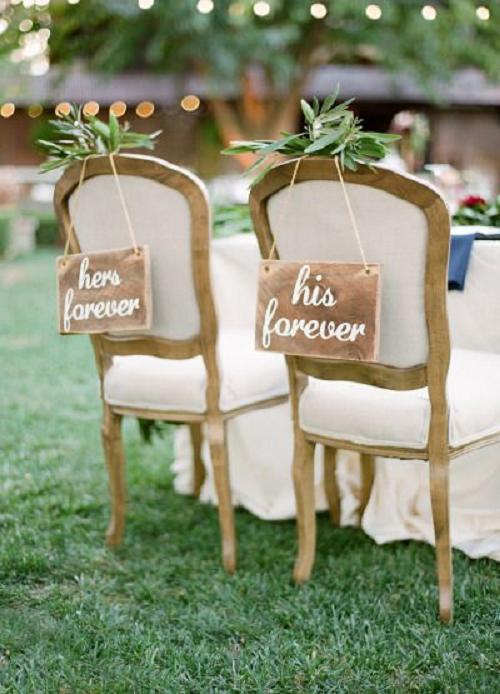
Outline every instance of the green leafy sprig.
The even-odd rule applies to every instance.
[[[479,196],[472,195],[463,199],[453,217],[453,223],[456,225],[478,225],[494,227],[500,227],[500,195],[493,199],[488,201]]]
[[[89,156],[115,154],[124,149],[144,148],[150,150],[154,149],[157,138],[161,131],[150,134],[139,133],[131,131],[128,123],[121,124],[114,114],[110,112],[108,124],[96,117],[84,114],[81,107],[72,105],[69,113],[49,122],[52,127],[53,139],[49,140],[43,139],[37,140],[37,144],[50,158],[39,167],[43,173],[59,168],[64,168],[76,161],[82,160]]]
[[[251,173],[261,169],[251,185],[257,184],[272,166],[272,160],[278,154],[294,158],[312,155],[332,158],[338,156],[341,167],[356,171],[360,164],[370,165],[386,156],[391,143],[399,139],[400,135],[363,131],[362,122],[349,108],[354,99],[349,100],[336,104],[338,89],[321,103],[315,96],[311,104],[301,99],[301,106],[305,121],[305,130],[299,133],[281,132],[283,137],[277,140],[233,141],[228,149],[223,150],[223,154],[234,155],[251,152],[257,154],[257,159],[246,173]]]

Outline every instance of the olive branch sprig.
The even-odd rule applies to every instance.
[[[47,172],[59,168],[64,168],[76,161],[82,160],[90,156],[100,155],[115,154],[123,149],[142,148],[153,150],[161,130],[150,134],[132,132],[128,123],[121,124],[111,111],[107,123],[95,116],[85,115],[81,107],[72,105],[68,113],[48,122],[52,127],[52,139],[37,139],[37,145],[50,157],[40,167],[41,172]]]
[[[400,138],[400,135],[363,131],[362,122],[349,108],[354,98],[337,104],[338,89],[326,98],[321,105],[315,96],[311,104],[302,99],[300,103],[305,122],[305,129],[298,133],[281,132],[281,139],[273,140],[233,141],[229,147],[223,150],[223,154],[234,155],[245,153],[256,153],[257,160],[245,171],[248,175],[259,170],[251,185],[256,185],[272,166],[272,159],[278,154],[293,158],[311,155],[329,157],[338,157],[341,167],[356,171],[360,164],[370,165],[386,156],[389,151],[389,145]]]

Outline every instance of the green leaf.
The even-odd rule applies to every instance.
[[[308,154],[319,151],[327,147],[337,141],[343,131],[340,129],[335,129],[320,137],[307,147],[304,151],[307,155]]]
[[[303,99],[301,99],[300,104],[301,104],[301,108],[307,123],[311,125],[313,124],[315,117],[314,111],[311,107],[308,102]]]
[[[109,117],[109,124],[110,146],[113,152],[117,151],[119,147],[120,136],[120,132],[119,123],[117,118],[114,113],[110,112]]]
[[[260,153],[267,155],[280,150],[288,144],[295,140],[297,136],[294,134],[284,138],[271,143],[261,148]]]
[[[330,110],[331,108],[334,104],[337,98],[339,91],[339,85],[337,85],[335,92],[334,92],[328,96],[327,96],[323,102],[320,113],[322,114]]]
[[[348,169],[352,171],[356,171],[357,169],[357,165],[355,161],[352,157],[347,154],[345,154],[344,158],[343,163]]]
[[[363,138],[368,137],[373,138],[381,142],[388,143],[394,142],[400,140],[401,136],[397,134],[389,133],[383,133],[363,131]]]

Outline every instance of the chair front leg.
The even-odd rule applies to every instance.
[[[333,525],[340,526],[340,514],[341,510],[340,501],[340,495],[336,476],[337,458],[337,450],[330,446],[324,446],[324,487],[329,507],[330,519]]]
[[[451,623],[453,619],[453,573],[450,535],[449,502],[449,459],[448,450],[430,457],[429,464],[431,502],[435,535],[435,541],[439,595],[439,611],[441,620],[446,623]]]
[[[302,583],[309,580],[315,559],[316,525],[314,486],[314,453],[315,445],[306,440],[302,431],[296,427],[294,447],[293,475],[296,503],[298,542],[298,552],[296,558],[293,575],[295,583]]]
[[[199,497],[201,489],[206,477],[206,472],[201,453],[202,447],[202,426],[200,422],[189,423],[190,435],[193,453],[193,492],[194,496]]]
[[[125,524],[125,498],[126,494],[125,467],[125,459],[122,439],[121,426],[122,417],[113,412],[110,406],[105,403],[104,407],[102,429],[102,442],[108,471],[111,503],[111,516],[106,535],[107,545],[116,546],[122,542]]]
[[[226,424],[221,415],[217,414],[208,417],[208,433],[211,459],[213,468],[215,486],[218,499],[218,509],[222,546],[223,564],[227,572],[233,574],[236,569],[236,543],[234,513],[231,496],[227,446]]]

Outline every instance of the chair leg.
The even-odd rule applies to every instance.
[[[307,581],[310,577],[314,563],[316,538],[316,522],[314,488],[314,444],[308,442],[300,431],[296,431],[293,466],[293,475],[296,503],[298,539],[298,552],[296,558],[293,575],[295,582],[300,583]]]
[[[121,416],[114,413],[108,405],[104,403],[104,408],[102,428],[102,442],[108,471],[111,502],[111,516],[106,535],[107,545],[116,546],[122,542],[125,524],[125,489],[126,485],[125,476],[125,459],[121,431]]]
[[[206,473],[201,454],[202,440],[202,427],[200,422],[189,423],[190,436],[193,452],[193,492],[194,496],[199,497],[201,489],[205,479]]]
[[[236,546],[234,510],[232,505],[228,463],[227,446],[226,425],[222,417],[209,417],[208,432],[210,451],[213,469],[215,486],[218,499],[218,510],[222,545],[223,565],[227,572],[233,574],[236,569]]]
[[[336,475],[336,467],[337,453],[336,449],[330,446],[324,446],[324,486],[327,499],[329,506],[330,519],[333,525],[340,526],[340,497]]]
[[[440,455],[432,457],[429,461],[430,487],[431,502],[434,526],[439,596],[439,611],[441,620],[446,623],[451,623],[453,619],[453,574],[450,535],[449,506],[449,461],[447,451]]]
[[[375,459],[373,455],[369,454],[361,454],[360,459],[360,469],[361,483],[359,505],[359,517],[360,524],[369,501],[373,485],[375,469]]]

